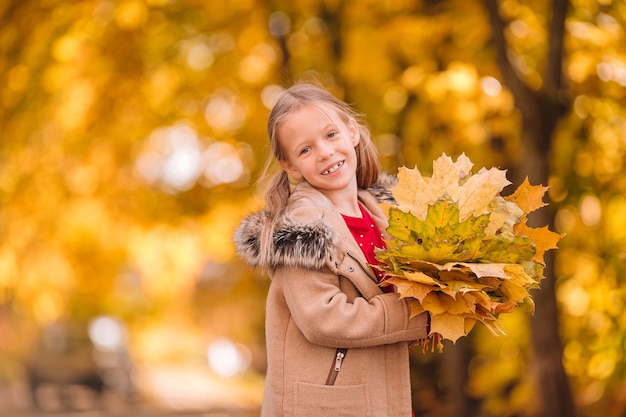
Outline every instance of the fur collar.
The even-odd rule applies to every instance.
[[[266,209],[246,216],[235,232],[233,238],[237,254],[250,265],[255,267],[270,268],[281,266],[303,267],[309,269],[319,269],[323,267],[325,262],[336,243],[337,236],[331,225],[322,220],[305,223],[297,221],[285,215],[277,220],[273,235],[273,244],[266,256],[261,253],[261,236],[269,221],[269,214]],[[377,184],[367,190],[376,197],[379,202],[394,202],[390,189],[397,183],[396,177],[382,173]]]

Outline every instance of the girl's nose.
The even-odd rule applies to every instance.
[[[322,141],[320,146],[319,147],[319,158],[322,160],[328,159],[330,157],[334,154],[334,147],[330,143],[323,141]]]

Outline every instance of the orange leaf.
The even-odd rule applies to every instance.
[[[412,318],[424,312],[426,312],[425,311],[420,302],[416,300],[411,298],[410,300],[409,298],[410,312],[410,318]]]
[[[549,230],[547,226],[540,228],[532,228],[527,225],[524,218],[522,221],[515,225],[514,229],[516,236],[525,236],[532,240],[536,248],[536,252],[532,260],[545,266],[544,257],[545,252],[551,249],[557,249],[557,243],[564,235]]]
[[[512,312],[514,308],[518,305],[518,301],[516,300],[509,300],[505,302],[497,304],[495,308],[495,312],[496,314],[503,313],[508,313]]]
[[[543,201],[543,197],[548,188],[544,186],[532,186],[529,182],[528,177],[526,177],[523,183],[510,196],[504,197],[505,200],[516,203],[525,213],[529,213],[539,208],[546,206],[548,204]]]

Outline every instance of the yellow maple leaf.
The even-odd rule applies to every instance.
[[[475,309],[473,303],[467,301],[461,293],[454,296],[449,295],[444,292],[433,291],[424,298],[422,302],[422,307],[433,314],[438,314],[447,313],[456,315],[473,313]]]
[[[456,296],[456,294],[466,294],[470,292],[476,292],[480,291],[491,290],[492,288],[487,285],[479,283],[472,282],[468,282],[468,280],[464,280],[460,281],[447,281],[445,286],[440,290],[452,296]]]
[[[478,321],[475,318],[471,317],[466,317],[465,320],[465,330],[466,336],[470,332]]]
[[[514,202],[505,200],[505,199],[497,195],[491,202],[489,206],[489,223],[484,231],[486,239],[493,238],[499,233],[506,232],[512,232],[514,224],[526,213]]]
[[[463,154],[454,162],[449,156],[444,153],[440,158],[436,159],[433,163],[433,172],[430,179],[432,188],[436,191],[437,195],[442,196],[446,194],[451,197],[458,192],[460,186],[459,182],[470,174],[472,164],[469,159]]]
[[[474,315],[476,308],[476,298],[470,295],[478,291],[455,291],[449,288],[442,289],[442,293],[450,296],[450,299],[443,298],[443,305],[448,313],[453,314]]]
[[[477,216],[489,212],[489,206],[491,202],[500,192],[506,186],[511,183],[506,178],[506,171],[495,168],[487,170],[483,168],[477,173],[468,178],[460,188],[451,190],[454,195],[451,195],[452,200],[458,202],[459,210],[459,221],[462,222],[466,220],[471,216]]]
[[[431,315],[441,314],[446,312],[446,308],[440,301],[440,297],[445,297],[452,298],[448,295],[436,292],[431,292],[425,296],[421,302],[423,308],[431,313]]]
[[[534,287],[537,281],[529,274],[524,265],[518,264],[506,264],[504,269],[508,276],[508,280],[518,285],[526,288],[530,288]]]
[[[429,285],[433,285],[439,287],[443,286],[439,282],[428,275],[423,273],[419,271],[404,271],[403,274],[409,281],[416,282]]]
[[[434,203],[437,199],[436,193],[433,193],[431,187],[421,174],[418,169],[409,169],[405,167],[400,167],[398,173],[398,182],[396,186],[392,188],[392,194],[399,208],[403,211],[411,213],[421,220],[425,220],[429,205]]]
[[[455,162],[445,153],[433,162],[433,172],[430,178],[423,177],[417,168],[413,169],[400,168],[398,174],[398,183],[391,191],[401,210],[410,212],[421,220],[426,218],[428,206],[432,204],[440,198],[447,196],[457,203],[460,211],[460,222],[464,221],[470,216],[476,216],[488,212],[488,206],[493,199],[504,187],[511,183],[506,178],[506,171],[494,168],[488,170],[483,168],[478,173],[471,175],[472,162],[463,153]]]
[[[485,231],[485,237],[491,239],[496,237],[496,235],[505,223],[509,217],[508,213],[498,212],[490,212],[489,223]]]
[[[509,280],[505,280],[500,286],[498,290],[505,298],[507,300],[514,300],[516,303],[520,302],[529,296],[528,290],[527,288]]]
[[[410,262],[410,266],[415,269],[424,272],[428,274],[435,275],[439,273],[442,269],[441,265],[432,262],[421,260],[413,260]]]
[[[431,315],[431,334],[438,333],[445,339],[451,340],[455,343],[459,338],[466,335],[466,331],[465,316],[445,313]]]
[[[475,278],[471,275],[471,271],[467,268],[459,268],[443,269],[438,272],[438,278],[445,282],[448,286],[450,282],[464,282],[475,283]]]
[[[506,335],[506,331],[502,328],[497,320],[481,320],[481,323],[495,336]]]
[[[389,277],[382,282],[382,286],[390,285],[394,285],[396,286],[401,298],[409,297],[414,298],[420,302],[422,302],[427,295],[436,289],[436,287],[429,285],[423,284],[416,282],[412,282],[405,279],[394,277]]]
[[[479,264],[481,263],[452,262],[444,265],[444,268],[448,269],[454,266],[461,266],[465,267],[471,271],[478,278],[490,277],[499,278],[509,278],[505,271],[505,265],[508,264],[497,263]]]

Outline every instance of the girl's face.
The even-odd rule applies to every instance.
[[[305,105],[291,112],[277,128],[277,136],[279,144],[286,156],[286,160],[279,161],[281,168],[296,179],[303,179],[316,188],[324,193],[340,191],[347,189],[356,189],[356,180],[357,158],[355,149],[360,139],[358,126],[355,120],[351,119],[346,123],[334,109],[327,105]]]

